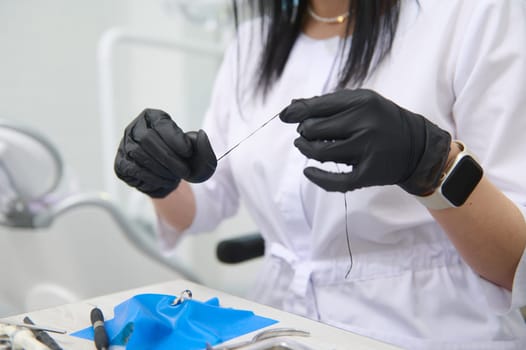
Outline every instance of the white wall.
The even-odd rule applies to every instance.
[[[208,30],[201,24],[192,24],[180,17],[173,2],[137,0],[2,0],[0,6],[0,118],[11,120],[37,130],[51,139],[61,152],[82,191],[104,190],[103,155],[100,117],[97,54],[98,43],[102,35],[110,28],[117,26],[149,35],[217,44],[223,43],[223,34]],[[147,258],[128,242],[116,224],[107,213],[97,208],[76,209],[57,219],[50,228],[35,231],[0,228],[0,265],[5,268],[0,285],[0,316],[81,299],[178,277],[177,273]],[[205,110],[212,80],[220,57],[198,57],[154,48],[146,49],[119,44],[114,50],[115,118],[119,135],[123,127],[145,107],[165,108],[184,128],[197,128]],[[184,240],[177,252],[207,285],[242,295],[253,278],[258,261],[234,267],[220,266],[214,257],[215,245],[220,238],[251,230],[253,226],[246,214],[242,214],[227,222],[212,235],[204,235]],[[131,192],[119,182],[119,191],[125,197]],[[165,11],[169,3],[175,11]],[[121,197],[122,208],[128,210],[124,201]],[[222,1],[207,0],[213,5]],[[200,2],[187,0],[195,5]]]

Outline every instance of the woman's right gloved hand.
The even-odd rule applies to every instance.
[[[186,133],[181,130],[166,112],[154,109],[146,109],[131,122],[126,128],[118,149],[114,164],[114,168],[117,176],[126,183],[153,198],[164,198],[177,187],[182,179],[195,183],[204,182],[213,175],[217,165],[217,160],[206,133],[202,130]]]

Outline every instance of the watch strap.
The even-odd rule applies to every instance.
[[[444,182],[455,168],[462,158],[469,156],[474,159],[476,159],[474,155],[469,151],[463,142],[456,140],[454,141],[460,149],[460,152],[456,156],[454,160],[450,166],[444,172],[441,177],[439,185],[434,192],[429,195],[425,196],[415,196],[421,203],[429,209],[439,210],[444,209],[458,207],[446,198],[442,192],[442,186]]]
[[[439,186],[433,193],[427,196],[415,196],[421,204],[422,203],[426,208],[431,209],[438,210],[457,207],[444,197],[441,190],[441,186]]]

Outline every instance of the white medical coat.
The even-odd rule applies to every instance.
[[[275,119],[247,140],[220,162],[214,176],[204,184],[193,185],[197,206],[196,217],[188,232],[211,231],[225,218],[234,214],[242,200],[266,240],[265,263],[252,297],[257,301],[407,348],[438,349],[526,349],[526,327],[517,308],[526,303],[526,257],[522,257],[511,293],[479,277],[464,261],[443,231],[419,202],[397,186],[370,187],[347,193],[347,211],[342,193],[329,193],[311,183],[301,172],[307,164],[320,164],[304,157],[293,145],[297,125],[287,125]],[[406,0],[402,2],[399,27],[391,52],[364,84],[409,110],[421,114],[467,144],[484,167],[486,176],[526,214],[526,5],[522,0],[433,0]],[[340,61],[336,57],[340,39],[315,40],[304,35],[299,37],[281,78],[273,87],[265,101],[253,94],[254,73],[261,48],[259,23],[243,25],[237,42],[227,53],[217,78],[210,107],[204,125],[217,156],[227,150],[289,104],[292,99],[324,94],[334,88]],[[346,216],[348,221],[353,263],[349,276],[344,278],[350,265],[346,234]],[[166,224],[160,234],[168,248],[173,241]]]

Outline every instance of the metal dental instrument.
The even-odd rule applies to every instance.
[[[57,328],[46,327],[38,325],[34,325],[22,323],[13,322],[9,321],[1,321],[0,323],[7,325],[20,327],[25,328],[32,330],[39,330],[56,333],[62,334],[66,334],[67,332],[66,330],[56,329]]]
[[[97,306],[91,310],[90,314],[90,318],[94,334],[94,340],[95,346],[97,350],[108,350],[110,343],[104,324],[104,317],[102,312]]]
[[[274,119],[279,116],[281,112],[279,112],[271,118],[265,122],[253,131],[248,135],[233,146],[220,156],[217,160],[218,162],[236,148],[243,142],[249,138],[265,126]]]
[[[175,299],[174,300],[171,305],[174,306],[181,304],[183,301],[188,299],[192,299],[192,294],[191,290],[186,289],[181,292],[180,296],[179,296]]]
[[[210,346],[210,344],[207,344],[206,350],[232,350],[241,349],[255,343],[268,339],[277,337],[292,336],[299,336],[306,337],[311,336],[309,332],[292,328],[273,328],[271,329],[265,330],[256,334],[252,339],[247,341],[243,341],[229,345],[214,347]]]
[[[11,340],[9,336],[5,335],[0,335],[0,350],[11,350]]]
[[[32,331],[36,338],[38,340],[48,347],[51,350],[62,350],[62,349],[58,343],[50,336],[48,332],[41,330],[32,329],[31,331]],[[34,325],[33,321],[27,316],[23,319],[24,324]]]
[[[5,342],[2,346],[3,349],[8,349],[15,350],[19,349],[30,350],[50,350],[50,348],[39,341],[38,341],[34,335],[29,329],[25,328],[4,323],[0,323],[0,334],[9,336],[9,343]]]

